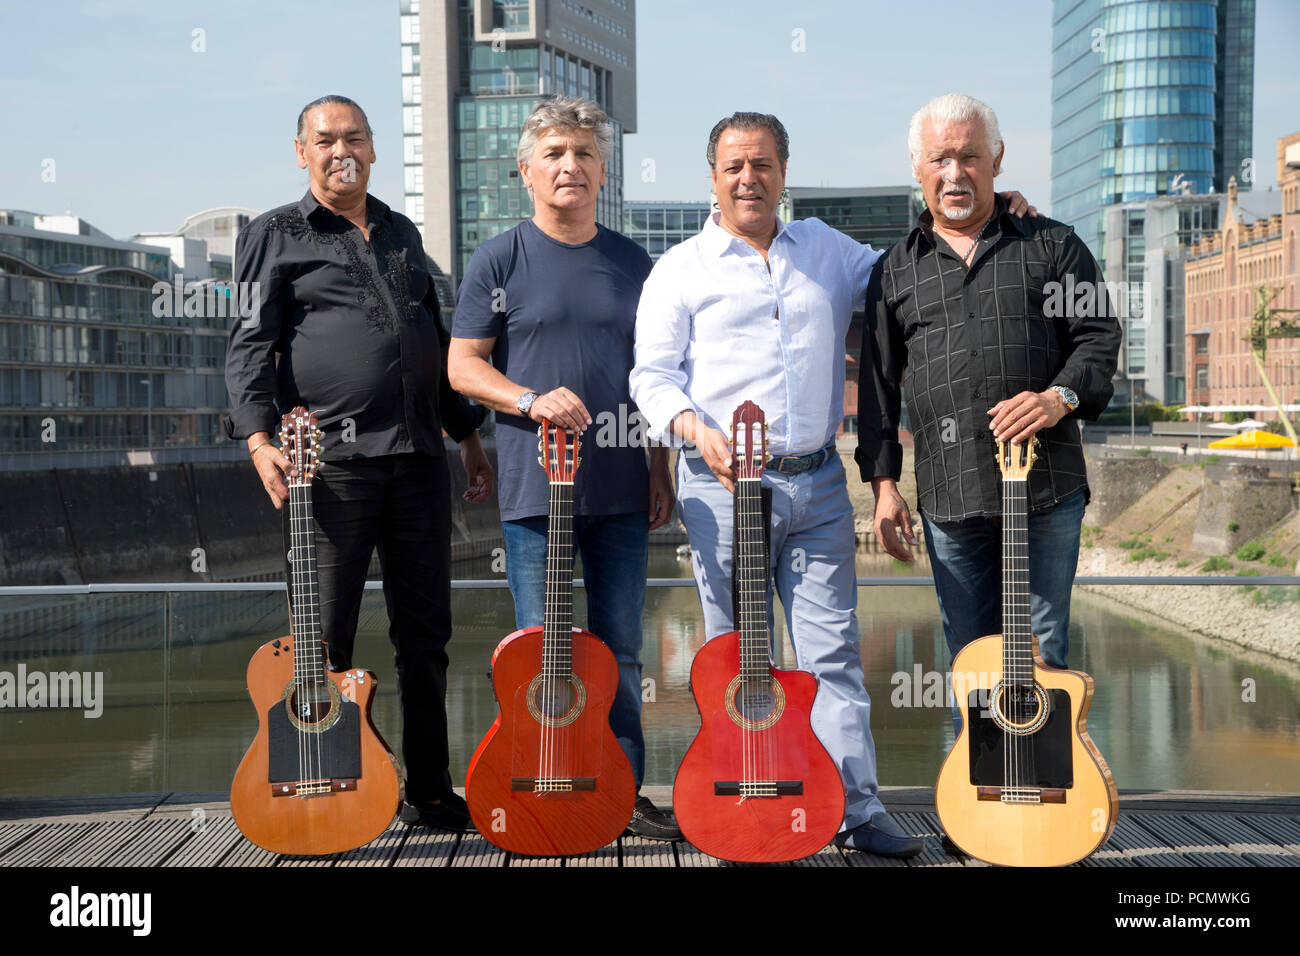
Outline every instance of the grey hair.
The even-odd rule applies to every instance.
[[[547,129],[584,129],[592,132],[601,161],[607,166],[612,162],[613,140],[612,124],[608,116],[596,102],[590,99],[556,96],[542,101],[536,106],[523,125],[517,149],[517,160],[520,165],[528,165],[540,134]]]
[[[781,122],[773,115],[754,112],[736,112],[716,123],[710,134],[706,152],[707,162],[712,169],[716,164],[717,144],[721,136],[727,129],[750,130],[764,129],[770,132],[775,141],[779,162],[783,170],[787,164],[789,152],[789,141],[787,132]]]
[[[297,123],[297,140],[303,143],[305,135],[305,118],[308,112],[319,107],[329,105],[338,105],[349,106],[355,109],[360,113],[368,137],[373,140],[373,134],[365,112],[355,101],[345,96],[334,94],[328,94],[310,102],[300,112]]]
[[[913,166],[918,163],[922,147],[922,125],[928,119],[940,124],[959,122],[982,121],[988,147],[995,161],[1003,145],[997,118],[993,110],[983,102],[964,94],[950,93],[933,99],[920,108],[911,118],[908,134],[908,147]]]

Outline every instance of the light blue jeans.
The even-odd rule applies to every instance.
[[[612,516],[574,516],[574,540],[581,557],[587,600],[587,629],[608,645],[618,663],[619,683],[610,714],[610,725],[630,762],[638,791],[643,783],[645,767],[645,746],[641,723],[642,665],[640,658],[648,555],[648,516],[645,511]],[[502,522],[508,583],[514,602],[517,628],[540,626],[544,623],[547,531],[548,517],[539,516]]]
[[[792,476],[765,469],[762,484],[772,488],[771,567],[798,665],[818,678],[819,686],[811,717],[812,729],[840,770],[846,791],[844,829],[852,829],[885,810],[878,796],[875,749],[869,726],[870,700],[866,691],[858,640],[853,513],[840,456],[834,455],[817,470]],[[734,631],[732,598],[733,498],[714,477],[701,456],[678,456],[678,510],[690,538],[693,566],[705,620],[707,638]],[[773,616],[770,594],[768,601],[769,630]]]

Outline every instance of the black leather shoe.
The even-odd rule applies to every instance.
[[[661,841],[678,841],[682,839],[682,834],[671,811],[657,809],[648,797],[638,795],[632,817],[624,835],[633,835]]]
[[[866,822],[852,829],[838,833],[833,840],[837,846],[894,858],[911,858],[919,854],[924,847],[924,839],[906,834],[887,813],[881,811]]]
[[[466,801],[457,794],[451,792],[435,800],[416,803],[404,802],[400,812],[400,820],[410,826],[429,826],[457,832],[475,832]]]

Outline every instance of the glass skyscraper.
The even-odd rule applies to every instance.
[[[1250,163],[1253,92],[1254,0],[1053,0],[1052,217],[1073,225],[1100,261],[1105,259],[1105,206],[1175,194],[1222,192],[1233,175],[1244,189],[1254,177]]]
[[[429,256],[458,282],[477,245],[513,227],[534,212],[515,163],[519,131],[535,104],[556,93],[598,101],[614,123],[613,152],[598,199],[596,220],[614,230],[623,227],[623,132],[636,132],[635,3],[631,0],[399,0],[401,29],[405,196],[405,213],[420,227]]]

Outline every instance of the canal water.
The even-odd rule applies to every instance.
[[[8,599],[0,605],[0,672],[80,672],[90,690],[102,678],[102,699],[77,708],[0,708],[0,796],[157,791],[224,791],[258,725],[245,689],[245,669],[255,647],[288,632],[283,594],[178,594]],[[1121,788],[1300,792],[1300,668],[1135,619],[1129,611],[1090,594],[1076,592],[1072,613],[1070,666],[1091,673],[1097,687],[1087,725]],[[882,785],[932,785],[953,736],[949,712],[941,687],[947,659],[934,592],[928,585],[860,588],[857,614]],[[705,638],[696,591],[688,587],[650,589],[645,614],[643,719],[647,741],[647,784],[668,785],[700,722],[688,685],[690,662]],[[448,700],[453,778],[462,785],[468,759],[497,714],[487,670],[493,649],[515,627],[508,590],[455,590]],[[400,754],[400,721],[382,593],[367,591],[353,662],[379,675],[374,721]],[[929,575],[928,567],[905,568],[885,556],[859,554],[859,576]],[[651,549],[651,577],[689,577],[690,565],[669,547]],[[458,568],[458,578],[503,578],[486,562]],[[584,593],[576,591],[575,625],[585,625]],[[779,634],[783,666],[794,666],[784,636]]]

